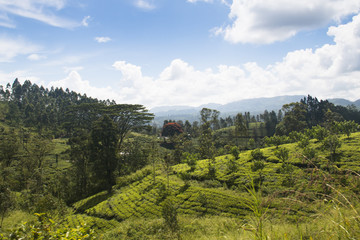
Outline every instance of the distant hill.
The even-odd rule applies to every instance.
[[[328,99],[329,101],[330,102],[336,105],[346,106],[353,105],[357,107],[359,110],[360,108],[360,99],[356,101],[353,102],[345,99],[339,98],[335,98],[333,99]]]
[[[197,107],[185,106],[165,106],[153,108],[149,111],[155,114],[155,123],[161,123],[165,120],[181,120],[183,121],[188,120],[191,122],[195,121],[199,121],[199,113],[203,107],[214,109],[220,111],[222,116],[234,115],[238,113],[250,112],[252,114],[256,115],[264,112],[265,110],[272,111],[272,110],[277,111],[281,109],[283,105],[288,103],[301,101],[300,100],[306,96],[300,95],[294,95],[290,96],[282,96],[267,98],[262,98],[246,99],[233,102],[226,104],[221,104],[211,103],[202,105]],[[360,99],[354,102],[345,99],[337,98],[332,99],[327,99],[336,105],[340,105],[344,106],[353,105],[360,109]]]

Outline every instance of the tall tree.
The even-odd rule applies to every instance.
[[[285,113],[284,117],[282,121],[277,127],[276,130],[277,134],[284,135],[284,134],[288,134],[293,131],[300,131],[304,130],[307,126],[306,119],[306,105],[302,103],[297,102],[295,103],[286,104],[283,106],[283,110]]]
[[[116,133],[116,126],[110,117],[106,115],[97,121],[96,121],[91,132],[90,153],[90,160],[92,164],[92,168],[94,175],[94,179],[100,182],[99,189],[101,185],[111,193],[113,183],[115,185],[115,179],[114,172],[118,164],[118,160],[116,155],[116,151],[118,142],[118,137]]]
[[[219,113],[217,110],[207,109],[209,108],[203,108],[200,113],[201,117],[201,124],[200,131],[201,129],[201,134],[199,138],[200,149],[200,153],[201,157],[205,159],[205,158],[212,159],[215,155],[215,149],[213,139],[213,135],[211,127],[212,122]]]
[[[86,197],[89,193],[90,183],[89,178],[90,180],[90,158],[89,135],[86,131],[78,132],[78,135],[70,138],[68,143],[70,146],[70,157],[73,164],[74,168],[72,168],[74,175],[75,181],[75,190],[78,194],[80,198]]]
[[[235,135],[237,139],[241,136],[245,136],[248,135],[248,130],[246,122],[242,114],[240,113],[238,113],[235,117]]]

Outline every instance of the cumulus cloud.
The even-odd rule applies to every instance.
[[[95,37],[95,41],[97,41],[99,43],[104,43],[108,42],[112,40],[110,37]]]
[[[68,75],[67,77],[58,81],[53,81],[48,83],[47,87],[49,88],[53,86],[56,87],[61,87],[64,89],[68,88],[73,91],[75,91],[82,94],[86,94],[85,93],[89,96],[103,100],[110,99],[110,100],[117,99],[117,93],[113,91],[111,87],[106,87],[100,88],[92,86],[91,85],[89,81],[85,80],[83,80],[79,73],[75,70],[72,70]]]
[[[229,17],[233,21],[232,24],[224,27],[217,28],[215,32],[219,35],[223,35],[226,40],[233,43],[245,43],[268,44],[278,41],[282,41],[291,37],[300,31],[313,29],[324,26],[333,21],[339,22],[342,18],[349,15],[358,13],[360,9],[360,1],[356,0],[307,0],[299,1],[277,0],[270,1],[264,0],[233,0]]]
[[[253,61],[240,66],[233,66],[221,65],[216,69],[197,70],[188,63],[180,59],[175,59],[156,77],[144,76],[140,67],[123,61],[118,61],[114,63],[113,67],[121,72],[119,84],[119,94],[121,100],[141,103],[147,106],[172,105],[190,105],[197,106],[208,102],[225,103],[242,99],[258,97],[269,97],[288,94],[309,94],[322,98],[341,97],[353,100],[359,99],[360,85],[360,14],[349,23],[329,28],[328,34],[334,37],[335,44],[327,44],[316,49],[305,49],[289,52],[281,61],[263,68]]]
[[[19,55],[26,55],[31,54],[36,51],[39,50],[39,47],[22,39],[13,39],[6,37],[0,37],[0,62],[10,62],[16,57]]]
[[[52,26],[64,28],[71,28],[80,26],[82,24],[77,22],[63,18],[59,17],[54,14],[54,10],[56,11],[60,10],[64,8],[67,0],[14,0],[10,1],[4,0],[0,0],[0,15],[4,17],[0,17],[0,25],[7,27],[15,27],[15,25],[12,21],[7,15],[14,15],[32,19],[48,24]]]

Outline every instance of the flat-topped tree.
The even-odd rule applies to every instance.
[[[123,141],[128,133],[132,130],[139,130],[144,129],[149,126],[148,124],[154,117],[153,113],[149,113],[147,109],[143,105],[135,104],[117,104],[115,105],[108,106],[104,109],[109,115],[116,125],[117,127],[117,131],[119,138],[118,148],[121,149]]]
[[[102,114],[104,106],[102,103],[81,103],[81,104],[69,106],[67,111],[64,117],[63,127],[70,133],[74,131],[74,130],[83,129],[91,130],[92,123],[99,119],[103,114]]]

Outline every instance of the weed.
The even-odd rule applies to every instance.
[[[248,193],[250,194],[250,198],[248,198],[244,199],[244,205],[249,209],[252,211],[253,215],[252,223],[249,224],[250,228],[246,230],[248,230],[252,231],[254,235],[254,240],[258,240],[267,239],[266,235],[264,231],[264,223],[266,212],[267,214],[268,207],[269,206],[265,207],[265,203],[262,197],[260,187],[258,191],[255,190],[255,185],[253,180],[251,178],[251,183],[250,188],[247,188]]]

